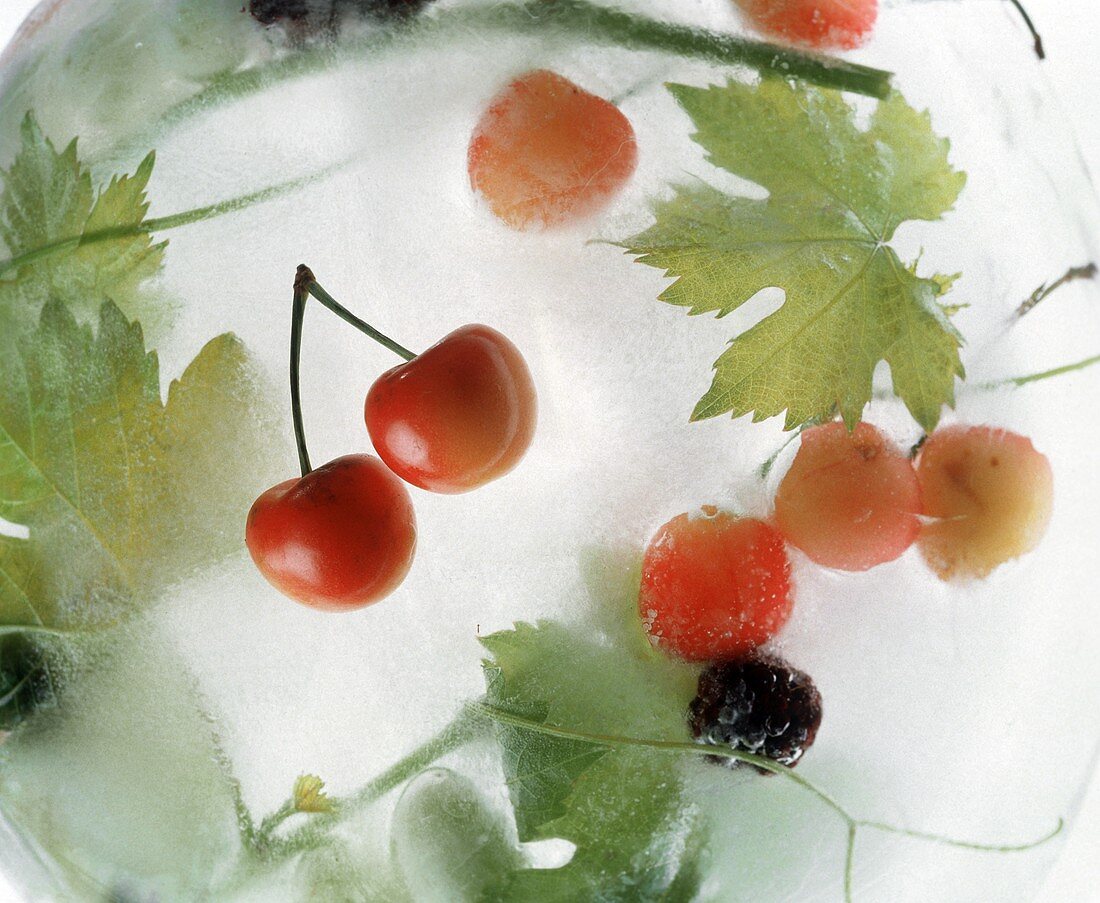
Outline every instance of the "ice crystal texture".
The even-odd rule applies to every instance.
[[[345,20],[336,39],[259,26],[232,0],[69,0],[9,49],[0,76],[0,168],[11,165],[28,109],[59,150],[74,137],[96,180],[131,171],[155,148],[149,216],[162,217],[316,175],[300,190],[173,230],[153,289],[165,307],[148,329],[167,386],[216,335],[235,333],[287,415],[271,423],[269,441],[282,475],[258,463],[254,489],[296,473],[285,384],[292,276],[303,260],[342,303],[414,350],[471,321],[492,325],[519,345],[539,386],[540,422],[532,449],[513,474],[458,499],[414,490],[421,546],[409,578],[386,602],[348,616],[325,616],[289,602],[261,579],[241,544],[236,553],[155,591],[124,647],[102,650],[66,700],[0,745],[0,813],[27,842],[3,845],[0,864],[29,886],[59,880],[81,899],[101,891],[192,900],[218,886],[226,897],[400,899],[387,877],[367,864],[389,857],[385,836],[397,793],[338,831],[338,841],[258,886],[224,888],[236,849],[232,800],[215,763],[214,731],[256,815],[277,810],[302,774],[321,776],[333,796],[349,794],[439,729],[464,701],[484,693],[479,638],[519,620],[602,624],[630,602],[642,549],[660,523],[705,503],[764,517],[792,448],[762,482],[758,468],[784,443],[783,418],[688,421],[730,339],[778,308],[783,293],[768,288],[717,324],[656,301],[670,280],[611,244],[653,226],[651,201],[691,178],[758,200],[763,189],[708,164],[666,82],[703,86],[756,77],[750,70],[588,42],[582,36],[470,28],[385,40],[385,22]],[[1091,573],[1100,491],[1094,468],[1100,384],[1089,371],[1019,389],[983,390],[981,384],[1095,355],[1098,292],[1090,281],[1070,283],[1014,325],[1012,313],[1038,285],[1098,256],[1093,193],[1055,106],[1038,87],[1030,49],[1006,14],[969,4],[892,5],[859,61],[892,70],[907,102],[930,117],[968,183],[943,222],[905,222],[891,242],[904,262],[921,257],[922,273],[963,273],[952,291],[967,377],[943,421],[996,424],[1030,436],[1055,473],[1055,515],[1041,548],[977,583],[939,582],[914,550],[863,575],[826,572],[795,554],[796,612],[775,647],[812,678],[828,704],[819,735],[798,768],[860,815],[975,840],[1028,841],[1071,813],[1097,741],[1098,625]],[[631,184],[598,219],[535,234],[508,230],[470,192],[466,166],[468,136],[489,99],[518,74],[543,66],[618,104],[638,135],[639,167]],[[695,769],[686,776],[683,807],[706,818],[706,899],[842,899],[843,832],[826,812],[782,780],[746,780],[723,769]],[[859,901],[1024,900],[1037,886],[1057,847],[1017,856],[984,855],[883,836],[863,845],[853,881]],[[398,361],[314,305],[306,320],[302,402],[314,460],[370,449],[361,409],[370,381]],[[512,837],[499,756],[476,744],[446,763],[476,782],[453,789],[494,831]],[[729,31],[741,27],[728,0],[647,0],[630,6],[662,19]],[[921,436],[880,365],[866,416],[903,447]],[[416,830],[399,826],[399,859],[417,855]],[[1034,764],[1040,750],[1058,750],[1058,767]],[[866,125],[874,101],[858,99],[855,114]],[[457,0],[428,8],[433,16],[464,5]]]

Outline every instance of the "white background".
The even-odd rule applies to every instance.
[[[1062,99],[1066,114],[1077,131],[1085,157],[1093,173],[1100,177],[1100,0],[1028,0],[1027,5],[1044,36],[1049,56],[1045,69]],[[1079,821],[1038,903],[1100,903],[1100,779],[1099,775],[1088,793]],[[28,11],[35,5],[35,0],[0,0],[0,48],[4,45]],[[0,875],[0,901],[11,903],[16,899]]]

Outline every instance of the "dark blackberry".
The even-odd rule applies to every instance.
[[[339,15],[346,11],[359,16],[379,19],[408,16],[427,4],[431,0],[248,0],[248,12],[261,23],[269,25],[279,22],[290,23],[310,29],[331,28]]]
[[[25,635],[17,634],[0,637],[0,738],[32,713],[54,703],[54,687],[52,669],[46,664],[46,655],[34,642],[27,640]]]
[[[690,722],[693,734],[700,742],[723,746],[765,757],[792,768],[814,741],[822,716],[821,698],[811,678],[776,656],[757,652],[743,659],[711,665],[700,675],[697,694],[690,706]],[[732,759],[716,756],[713,760],[732,768],[744,764]]]

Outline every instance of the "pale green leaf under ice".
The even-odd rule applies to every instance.
[[[414,900],[445,900],[449,903],[481,903],[499,898],[501,885],[513,870],[522,866],[522,858],[502,812],[491,806],[481,792],[469,779],[447,769],[435,767],[421,773],[405,787],[394,811],[391,830],[391,850]]]
[[[683,871],[692,821],[675,760],[648,748],[613,748],[502,726],[499,735],[505,772],[521,841],[562,838],[578,847],[567,865],[553,869],[516,870],[501,897],[508,900],[662,900],[675,889],[679,899],[691,877]],[[482,640],[493,659],[486,663],[489,704],[519,715],[585,733],[690,741],[685,715],[694,689],[694,670],[665,660],[644,645],[631,646],[589,630],[586,635],[545,620],[535,625],[521,624]]]
[[[54,884],[39,889],[33,899],[57,901],[173,901],[222,900],[213,887],[224,873],[226,860],[238,848],[231,787],[218,763],[218,753],[208,723],[194,704],[194,683],[176,648],[147,624],[132,623],[99,635],[85,652],[96,666],[83,670],[81,680],[67,680],[60,700],[37,710],[34,718],[0,745],[0,795],[4,814],[48,864]]]
[[[128,321],[111,301],[102,306],[96,331],[78,322],[62,303],[50,301],[35,333],[0,337],[0,518],[29,527],[30,539],[0,536],[0,631],[74,630],[113,620],[203,564],[242,547],[243,518],[258,485],[270,475],[265,466],[270,417],[244,347],[233,335],[221,335],[207,344],[162,399],[156,354],[146,351],[140,327]]]
[[[953,403],[955,380],[965,375],[958,352],[962,342],[939,299],[951,283],[940,276],[921,277],[888,245],[899,225],[906,220],[935,220],[951,209],[966,180],[948,163],[948,142],[934,135],[928,115],[914,110],[897,93],[878,103],[866,130],[856,126],[855,112],[837,92],[766,78],[755,86],[735,82],[703,89],[671,84],[670,90],[695,123],[694,139],[706,150],[708,161],[769,190],[764,201],[735,196],[701,183],[676,186],[672,198],[656,203],[653,227],[621,243],[643,263],[665,270],[675,281],[659,298],[696,314],[728,315],[765,288],[780,287],[787,295],[780,309],[733,339],[715,365],[713,385],[694,410],[693,418],[752,413],[755,421],[785,412],[787,429],[839,411],[848,423],[857,422],[871,396],[873,372],[881,360],[889,363],[895,391],[926,430],[935,426],[943,405]]]
[[[21,127],[21,148],[7,172],[0,173],[3,190],[0,197],[0,319],[9,323],[33,323],[48,299],[62,301],[82,319],[93,319],[104,300],[111,299],[131,317],[141,312],[141,304],[149,301],[138,293],[139,285],[160,270],[166,242],[154,243],[147,232],[133,230],[145,220],[148,209],[145,193],[154,164],[154,154],[147,155],[133,175],[115,177],[97,193],[89,172],[78,157],[76,139],[59,152],[29,113]]]

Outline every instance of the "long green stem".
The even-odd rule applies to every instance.
[[[1100,355],[1094,355],[1079,361],[1043,371],[984,383],[978,387],[984,389],[995,389],[1010,386],[1018,387],[1045,380],[1062,375],[1090,368],[1100,363]]]
[[[585,742],[604,747],[641,747],[657,751],[713,758],[716,754],[714,746],[692,742],[664,741],[592,733],[563,728],[534,720],[483,702],[472,704],[493,721],[549,736]],[[722,749],[720,755],[724,758],[730,758],[786,778],[810,793],[841,817],[847,823],[852,824],[857,821],[834,799],[791,769],[767,758],[733,749]]]
[[[1053,830],[1037,840],[1018,844],[986,844],[954,839],[946,836],[898,827],[881,822],[856,818],[825,792],[789,768],[766,758],[730,749],[721,749],[721,756],[734,759],[786,778],[814,796],[842,819],[847,829],[844,876],[845,901],[852,901],[855,846],[859,829],[867,828],[976,851],[1009,853],[1031,850],[1051,840],[1062,831],[1064,823],[1061,818]],[[714,746],[673,741],[661,741],[591,733],[558,727],[518,715],[483,702],[474,704],[476,708],[494,721],[549,736],[580,741],[607,747],[643,747],[656,751],[693,755],[714,756]]]
[[[933,843],[939,843],[959,848],[983,852],[1009,853],[1016,852],[1024,852],[1037,848],[1058,836],[1064,830],[1064,819],[1059,818],[1055,827],[1045,835],[1035,840],[1014,844],[987,844],[958,840],[937,834],[906,829],[880,822],[861,820],[856,823],[858,827],[881,831]]]
[[[354,808],[361,808],[373,802],[405,782],[444,756],[467,744],[475,737],[483,733],[485,725],[470,708],[464,708],[453,721],[438,734],[415,749],[404,758],[376,777],[347,801]]]
[[[239,211],[258,203],[269,201],[294,192],[325,178],[347,165],[344,161],[302,178],[291,180],[253,192],[212,204],[129,225],[109,228],[58,239],[0,262],[0,276],[59,254],[69,253],[85,246],[179,228]]]
[[[766,758],[732,749],[715,750],[714,746],[692,742],[656,740],[583,731],[550,724],[481,701],[468,704],[444,730],[385,770],[350,798],[334,802],[335,812],[318,816],[286,838],[271,837],[273,830],[295,812],[290,801],[262,821],[253,851],[265,860],[280,860],[315,848],[325,842],[329,831],[341,813],[369,805],[424,770],[439,759],[481,735],[488,724],[505,725],[544,736],[581,742],[604,748],[643,748],[663,753],[709,757],[718,754],[784,777],[815,797],[844,822],[847,835],[843,881],[846,902],[852,900],[856,840],[861,829],[875,830],[976,851],[1008,853],[1031,850],[1051,840],[1063,830],[1064,822],[1060,818],[1054,830],[1034,841],[1017,844],[988,844],[959,840],[942,835],[906,829],[881,822],[856,818],[828,794],[789,768]]]
[[[803,53],[768,43],[661,21],[584,0],[536,0],[513,8],[512,19],[502,18],[501,27],[508,30],[528,28],[557,31],[574,39],[697,58],[724,64],[740,65],[790,78],[799,78],[819,85],[881,98],[889,93],[891,76],[886,72],[836,59]]]
[[[298,267],[298,280],[306,292],[311,295],[329,310],[361,332],[407,361],[413,360],[417,355],[384,334],[354,314],[338,302],[321,286],[317,283],[311,271],[303,264]]]
[[[112,159],[127,155],[132,148],[150,145],[154,136],[222,103],[256,94],[279,82],[317,72],[343,61],[375,56],[386,48],[420,41],[425,45],[451,38],[466,38],[479,32],[528,37],[567,37],[583,43],[668,54],[726,65],[737,65],[880,99],[890,94],[892,74],[886,71],[820,55],[704,29],[660,21],[643,15],[619,11],[583,0],[526,0],[437,10],[396,26],[377,28],[360,37],[347,39],[337,45],[297,51],[259,67],[228,73],[212,80],[204,89],[168,109],[150,129],[109,150],[105,156]]]
[[[200,717],[207,726],[215,763],[226,781],[232,797],[239,832],[246,849],[251,849],[255,842],[256,828],[250,811],[244,801],[242,788],[235,775],[230,758],[224,748],[219,727],[215,719],[202,704],[196,706]]]
[[[1077,361],[1042,371],[1010,377],[1003,378],[977,383],[967,383],[967,387],[972,390],[993,391],[1010,387],[1021,387],[1046,380],[1084,370],[1100,365],[1100,354],[1096,354]],[[895,397],[890,393],[876,390],[873,397],[882,399]],[[923,436],[914,450],[915,453],[928,436]]]

